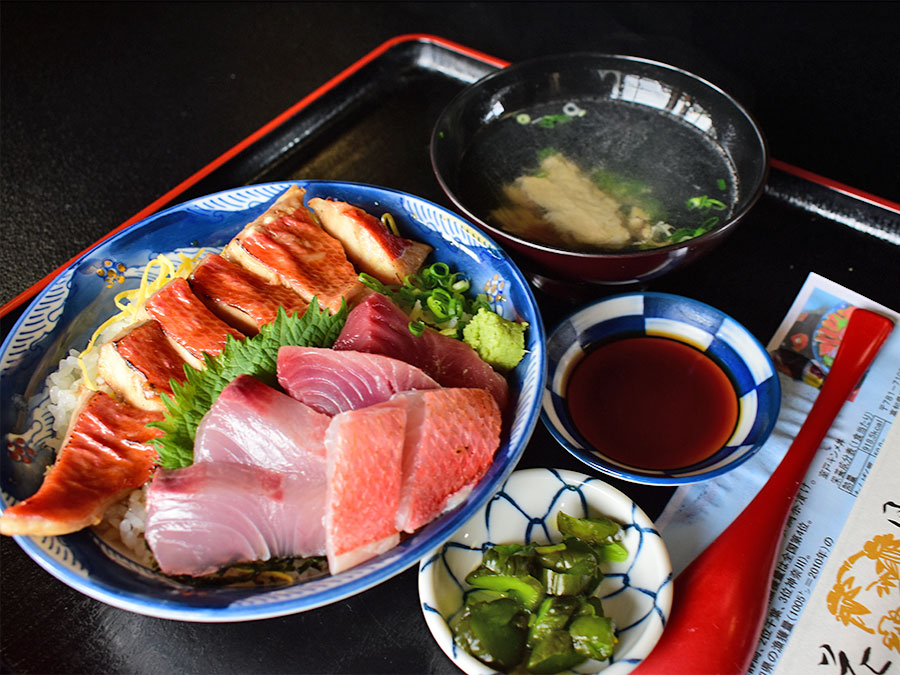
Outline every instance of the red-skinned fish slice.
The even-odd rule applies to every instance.
[[[446,388],[442,389],[402,392],[391,399],[392,404],[405,406],[407,411],[406,433],[403,462],[403,487],[396,522],[397,530],[412,533],[465,499],[490,466],[499,444],[501,421],[499,408],[490,393],[482,389]]]
[[[197,296],[193,294],[186,280],[182,278],[176,278],[164,286],[146,301],[145,308],[148,314],[158,321],[178,352],[189,364],[198,369],[202,369],[204,365],[203,354],[218,355],[224,349],[227,335],[231,335],[237,339],[242,339],[244,335],[215,316]]]
[[[340,308],[342,297],[350,304],[362,290],[362,285],[340,242],[324,231],[313,219],[312,215],[303,204],[304,191],[293,185],[267,212],[246,226],[226,247],[224,255],[254,273],[272,283],[278,283],[291,289],[309,302],[316,295],[320,305],[335,313]]]
[[[351,262],[361,271],[369,274],[385,284],[401,283],[406,276],[417,271],[433,248],[429,245],[403,238],[394,234],[377,218],[363,210],[345,202],[328,199],[312,198],[308,203],[326,231],[341,242]]]
[[[85,400],[75,416],[56,461],[37,492],[33,496],[6,509],[0,517],[0,533],[8,535],[54,536],[71,533],[100,522],[106,509],[126,494],[142,485],[149,479],[157,457],[155,449],[146,443],[162,432],[146,426],[149,422],[162,420],[162,415],[141,410],[116,400],[101,391],[85,394]]]
[[[99,373],[105,382],[124,400],[134,406],[144,410],[164,412],[165,408],[160,397],[161,392],[172,394],[170,380],[185,381],[184,365],[185,361],[171,343],[158,322],[152,319],[132,326],[102,346],[98,362]]]
[[[278,307],[283,307],[288,315],[296,313],[303,315],[309,304],[295,292],[281,285],[270,283],[246,269],[216,254],[208,254],[191,274],[190,285],[195,294],[202,299],[218,317],[247,335],[255,335],[261,326],[271,322],[276,318]]]
[[[363,410],[341,413],[333,418],[326,434],[327,493],[325,518],[326,550],[330,573],[336,574],[392,548],[400,541],[395,522],[401,491],[401,467],[405,422],[405,410],[381,404]]]

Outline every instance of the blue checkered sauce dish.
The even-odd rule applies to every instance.
[[[667,549],[653,522],[627,495],[596,477],[562,469],[534,468],[515,471],[496,494],[444,544],[420,562],[418,579],[421,608],[428,627],[443,652],[462,670],[470,675],[496,672],[455,643],[450,624],[462,611],[466,595],[470,589],[464,578],[480,564],[484,551],[496,544],[555,543],[563,539],[556,527],[557,514],[561,511],[576,517],[610,517],[622,526],[622,543],[629,553],[625,561],[604,563],[604,578],[595,594],[601,601],[605,614],[613,619],[618,641],[611,657],[605,661],[589,660],[576,667],[573,672],[621,675],[631,672],[647,657],[661,636],[670,613],[673,589],[671,565]]]
[[[755,337],[744,327],[722,311],[694,299],[665,293],[644,292],[617,295],[602,299],[575,312],[556,327],[548,341],[548,374],[543,399],[542,420],[555,439],[574,456],[592,468],[617,478],[645,484],[670,485],[694,483],[720,475],[737,467],[755,454],[770,436],[778,417],[781,399],[780,384],[770,357]],[[631,465],[589,442],[574,423],[567,400],[568,386],[572,374],[585,355],[598,345],[635,337],[655,337],[671,339],[695,348],[711,359],[728,378],[734,390],[737,402],[736,423],[724,445],[707,457],[688,466],[662,469],[652,469]]]

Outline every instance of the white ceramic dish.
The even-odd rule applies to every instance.
[[[603,662],[587,661],[573,672],[621,675],[630,672],[649,654],[661,635],[670,611],[672,599],[672,570],[667,550],[652,521],[629,497],[597,478],[570,471],[554,469],[527,469],[514,472],[501,489],[446,542],[419,564],[419,591],[422,610],[427,624],[439,646],[456,665],[468,674],[496,672],[455,645],[448,623],[462,607],[466,588],[464,577],[479,564],[486,546],[504,543],[547,543],[561,540],[555,524],[559,510],[578,517],[606,515],[621,523],[624,530],[623,543],[630,553],[623,563],[610,563],[597,594],[602,599],[605,612],[615,620],[619,642],[611,659]]]

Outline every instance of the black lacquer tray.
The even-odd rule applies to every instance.
[[[2,538],[3,627],[3,672],[85,672],[195,673],[243,672],[422,673],[456,671],[432,639],[419,610],[415,568],[346,601],[294,616],[240,624],[187,624],[140,616],[93,601],[48,576],[8,538]],[[129,220],[124,226],[171,204],[238,185],[294,178],[315,178],[366,182],[403,190],[451,207],[431,171],[428,149],[431,128],[444,105],[467,84],[505,64],[501,60],[429,35],[402,36],[385,43]],[[764,196],[727,242],[713,254],[688,267],[645,285],[646,289],[689,295],[723,310],[742,323],[764,343],[770,339],[810,271],[818,273],[889,307],[900,309],[900,206],[774,160]],[[565,452],[539,423],[519,467],[550,466],[585,472],[586,468]],[[612,481],[655,518],[672,490]],[[548,331],[578,305],[540,291],[536,292]],[[25,304],[41,287],[39,283],[2,308],[2,331],[5,336]],[[611,287],[592,291],[596,297],[632,289]]]

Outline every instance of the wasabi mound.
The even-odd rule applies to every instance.
[[[463,340],[477,351],[480,357],[489,364],[500,371],[509,371],[516,367],[526,353],[524,346],[524,333],[528,326],[527,322],[516,322],[508,320],[491,311],[481,308],[463,329]]]

